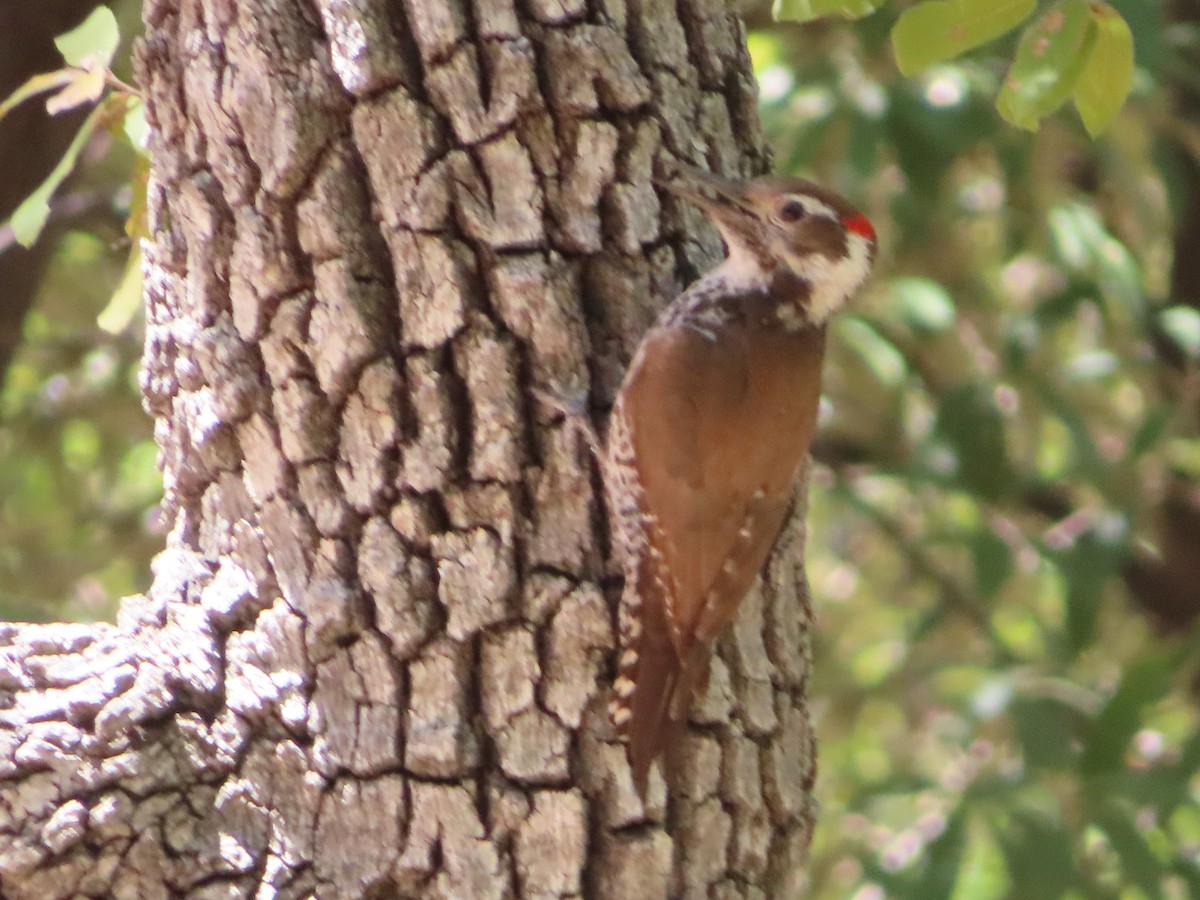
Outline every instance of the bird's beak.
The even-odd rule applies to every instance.
[[[697,168],[680,164],[672,173],[670,177],[657,183],[666,190],[691,202],[707,213],[719,224],[735,228],[744,228],[746,217],[755,217],[755,212],[746,192],[747,182],[722,177]]]

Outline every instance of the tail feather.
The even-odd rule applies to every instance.
[[[629,699],[629,719],[624,728],[630,767],[638,793],[644,800],[651,766],[683,728],[686,719],[672,714],[677,704],[672,701],[683,669],[667,631],[666,612],[659,602],[650,602],[642,607],[642,634],[636,645],[637,658],[629,675],[634,693]]]
[[[705,689],[708,675],[709,649],[706,645],[694,645],[682,660],[671,636],[664,598],[655,586],[644,584],[649,579],[640,579],[638,624],[627,628],[628,645],[621,654],[613,707],[613,721],[627,742],[627,754],[635,787],[643,801],[646,796],[649,772],[655,760],[681,746],[694,694]]]

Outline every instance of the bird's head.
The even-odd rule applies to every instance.
[[[876,234],[869,220],[841,196],[810,181],[798,178],[766,177],[749,180],[729,179],[689,167],[682,167],[662,186],[702,208],[720,229],[729,256],[722,267],[723,274],[733,282],[769,286],[778,276],[795,277],[811,286],[807,311],[809,321],[820,323],[844,303],[865,279],[876,252]]]

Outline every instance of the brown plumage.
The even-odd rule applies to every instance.
[[[688,169],[666,187],[705,208],[723,233],[729,257],[668,307],[639,346],[616,401],[604,470],[616,550],[625,570],[621,650],[610,713],[626,740],[635,785],[644,796],[649,768],[684,728],[694,692],[705,689],[712,642],[731,620],[773,548],[790,505],[794,481],[807,454],[816,424],[826,321],[865,277],[876,247],[870,224],[841,198],[804,180],[771,178],[739,183]]]

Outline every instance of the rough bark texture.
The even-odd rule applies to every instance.
[[[799,524],[792,527],[721,651],[670,801],[660,780],[643,811],[604,711],[611,677],[615,596],[594,469],[571,426],[534,398],[538,389],[586,388],[598,409],[610,402],[632,347],[655,313],[719,248],[696,212],[660,202],[650,183],[656,158],[685,158],[727,172],[760,168],[763,157],[741,24],[712,0],[549,0],[243,1],[148,2],[140,69],[154,131],[147,274],[148,332],[143,384],[162,452],[172,530],[149,595],[126,601],[116,627],[8,626],[0,632],[0,892],[6,898],[198,896],[728,898],[794,897],[812,824],[813,747],[803,694],[809,663]]]

